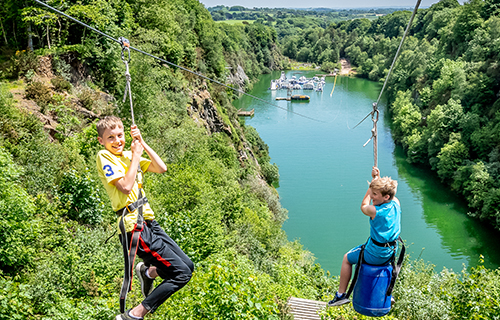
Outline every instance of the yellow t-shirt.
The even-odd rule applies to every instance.
[[[111,182],[116,180],[125,176],[131,162],[132,156],[132,151],[124,151],[121,157],[116,156],[107,150],[102,150],[98,152],[96,162],[99,176],[106,190],[111,201],[113,210],[117,211],[134,202],[137,201],[139,190],[137,181],[135,181],[131,192],[127,195],[118,190]],[[132,231],[137,220],[138,210],[135,211],[126,215],[124,220],[126,232]],[[147,202],[143,207],[143,215],[145,220],[154,220],[154,213]],[[150,160],[141,157],[140,162],[140,166],[143,172],[146,172],[151,162]],[[139,173],[140,182],[142,183],[142,175]],[[143,197],[145,195],[144,190],[142,190]],[[118,223],[121,219],[121,215],[118,219]]]

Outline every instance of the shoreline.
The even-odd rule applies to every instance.
[[[353,71],[350,63],[347,59],[343,58],[340,59],[341,66],[340,75],[346,75],[348,76],[355,73],[355,71]]]

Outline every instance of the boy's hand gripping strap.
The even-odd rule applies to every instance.
[[[138,207],[138,213],[137,220],[131,235],[130,248],[128,245],[127,235],[124,223],[124,217],[129,213],[126,207],[123,210],[119,225],[121,233],[123,254],[124,256],[124,278],[120,293],[120,312],[124,313],[126,309],[126,301],[127,293],[131,290],[132,282],[132,272],[138,247],[138,245],[141,233],[144,227],[143,224],[144,221],[143,216],[143,207],[142,205]],[[138,201],[142,199],[142,190],[140,187],[139,190]]]

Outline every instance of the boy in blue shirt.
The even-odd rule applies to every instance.
[[[364,214],[370,217],[370,237],[366,244],[364,254],[364,261],[369,264],[374,265],[383,265],[389,262],[397,249],[397,240],[400,234],[401,224],[401,213],[400,202],[395,196],[397,189],[397,181],[393,180],[389,177],[380,178],[380,172],[377,167],[373,167],[372,172],[372,180],[369,187],[362,201],[361,210]],[[333,300],[328,303],[328,306],[338,306],[351,302],[346,296],[346,292],[352,273],[352,265],[357,263],[361,250],[361,245],[352,249],[344,255],[341,270],[339,288]]]

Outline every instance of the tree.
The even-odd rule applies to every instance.
[[[460,133],[451,133],[450,137],[449,142],[444,145],[437,157],[438,157],[439,161],[437,165],[437,172],[442,181],[446,181],[451,182],[453,176],[456,171],[459,167],[469,155],[467,148],[461,140],[461,136]]]
[[[297,55],[297,60],[301,62],[309,62],[310,60],[311,51],[309,48],[305,47],[301,48]]]
[[[431,158],[430,163],[434,170],[439,159],[435,158],[442,148],[449,140],[450,134],[453,132],[459,132],[460,128],[459,126],[463,115],[463,109],[459,101],[457,101],[450,99],[447,105],[439,105],[429,114],[427,121],[427,127],[424,132],[428,142],[428,153]]]

